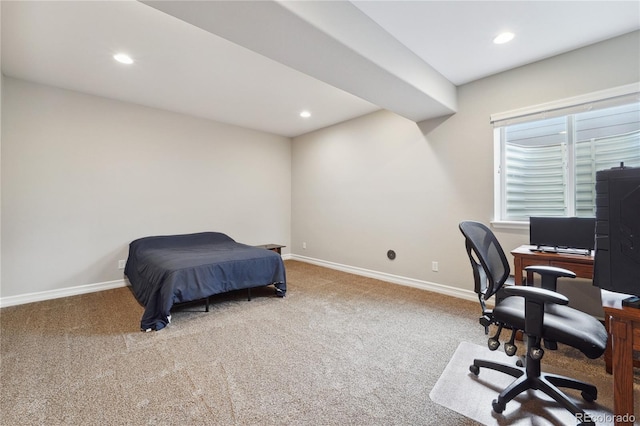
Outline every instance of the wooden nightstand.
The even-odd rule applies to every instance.
[[[273,244],[266,244],[262,245],[257,245],[256,247],[264,248],[265,249],[274,251],[278,253],[279,254],[281,254],[281,249],[287,246],[282,245],[274,244]]]

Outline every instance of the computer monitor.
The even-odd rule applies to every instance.
[[[640,168],[620,167],[596,172],[596,235],[594,273],[594,285],[603,289],[635,296],[635,299],[627,300],[625,304],[629,306],[636,304],[640,308]]]
[[[591,254],[591,250],[595,248],[595,228],[596,218],[562,217],[530,217],[530,244],[536,246],[541,249],[566,249],[581,250],[586,254]]]

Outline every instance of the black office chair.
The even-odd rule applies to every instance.
[[[569,300],[564,296],[548,289],[528,286],[504,286],[509,276],[510,268],[504,252],[492,231],[480,222],[465,221],[458,226],[466,239],[465,243],[474,274],[475,290],[479,297],[483,314],[480,323],[487,329],[489,325],[497,325],[498,331],[489,340],[489,349],[496,350],[499,346],[499,336],[503,328],[512,329],[511,339],[505,346],[505,351],[510,357],[516,353],[514,341],[516,332],[521,329],[526,336],[527,348],[523,367],[476,359],[470,367],[471,373],[478,375],[481,368],[489,368],[512,376],[517,379],[499,394],[492,404],[493,410],[497,413],[503,412],[508,402],[528,389],[540,390],[551,397],[578,418],[578,413],[583,420],[582,425],[592,425],[596,424],[581,409],[557,387],[563,387],[580,390],[583,398],[589,402],[597,400],[597,387],[571,378],[541,372],[541,360],[544,354],[541,343],[543,339],[568,345],[578,349],[591,359],[599,358],[606,349],[607,334],[603,325],[592,316],[567,306]],[[576,277],[571,271],[547,266],[530,266],[525,270],[540,274],[547,287],[553,285],[558,277]],[[494,309],[486,309],[486,300],[500,292],[504,297],[498,297]]]

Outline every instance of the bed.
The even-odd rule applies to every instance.
[[[283,297],[286,292],[286,280],[284,264],[280,255],[274,251],[238,243],[226,234],[217,232],[204,232],[192,234],[144,237],[130,242],[129,253],[125,268],[125,274],[129,280],[135,297],[145,308],[141,321],[142,331],[160,330],[170,322],[170,310],[174,304],[205,299],[210,296],[235,290],[274,285],[276,296]]]

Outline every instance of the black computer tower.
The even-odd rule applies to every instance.
[[[640,297],[640,168],[622,167],[599,171],[596,174],[596,231],[594,277],[594,284],[603,289]]]

